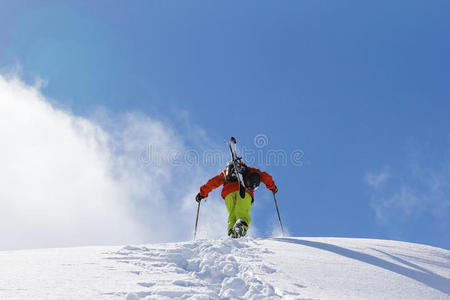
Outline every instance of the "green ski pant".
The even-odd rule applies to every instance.
[[[241,219],[246,222],[248,226],[245,227],[245,231],[247,231],[251,221],[250,212],[251,211],[252,199],[249,193],[246,193],[244,198],[241,198],[238,190],[227,195],[225,199],[227,210],[229,214],[228,221],[228,231],[234,226],[237,220]]]

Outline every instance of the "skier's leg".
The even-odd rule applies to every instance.
[[[237,199],[234,209],[235,220],[241,220],[244,222],[241,222],[243,226],[244,230],[244,235],[243,233],[244,237],[249,227],[251,220],[250,213],[251,209],[251,205],[252,199],[249,193],[246,193],[244,198],[241,198],[238,193],[236,197]]]
[[[237,199],[236,195],[237,196],[239,192],[237,191],[238,192],[233,192],[227,195],[225,199],[227,210],[229,215],[228,218],[228,227],[227,231],[229,234],[231,227],[232,229],[235,224],[236,220],[237,220],[235,214],[235,208]]]

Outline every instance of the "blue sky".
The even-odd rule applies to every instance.
[[[31,84],[38,78],[47,82],[40,91],[56,105],[68,109],[78,116],[90,117],[93,111],[104,109],[110,114],[137,112],[171,125],[181,140],[197,149],[196,143],[205,140],[192,138],[192,127],[204,134],[212,147],[225,146],[222,142],[233,134],[241,145],[257,150],[253,143],[255,135],[264,134],[269,142],[264,151],[281,149],[288,154],[300,149],[304,154],[301,167],[290,162],[285,166],[266,163],[258,166],[272,174],[279,188],[278,199],[283,220],[293,236],[334,236],[397,239],[450,248],[449,218],[450,208],[450,38],[449,2],[445,1],[338,1],[226,1],[132,1],[122,2],[98,1],[91,3],[43,1],[30,4],[25,1],[5,1],[0,12],[0,68],[6,72],[19,66],[21,79]],[[253,220],[260,236],[269,236],[276,218],[270,193],[263,189],[256,192]],[[221,166],[203,166],[212,177]]]

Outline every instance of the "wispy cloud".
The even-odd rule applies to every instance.
[[[450,225],[448,219],[450,212],[450,161],[447,157],[439,163],[433,166],[427,161],[420,159],[421,155],[415,154],[409,162],[405,172],[395,172],[389,167],[377,172],[367,172],[364,177],[366,183],[371,189],[371,206],[375,213],[377,222],[381,225],[392,226],[396,224],[403,224],[409,220],[425,217],[434,218],[428,222],[433,222],[445,226]]]
[[[169,163],[143,164],[139,157],[149,144],[156,151],[163,152],[169,150],[185,151],[186,144],[169,123],[156,120],[141,114],[133,113],[112,117],[105,114],[100,118],[87,118],[77,116],[68,111],[55,108],[41,93],[38,86],[29,86],[16,77],[0,76],[0,237],[0,249],[131,243],[136,242],[185,240],[191,238],[195,214],[195,205],[193,198],[199,187],[211,173],[206,171],[200,166],[177,166]],[[223,202],[211,200],[212,204],[202,208],[202,236],[212,236],[223,233],[226,220]]]
[[[368,185],[374,188],[378,188],[389,179],[391,175],[388,169],[386,168],[380,172],[367,172],[365,176],[365,180]]]

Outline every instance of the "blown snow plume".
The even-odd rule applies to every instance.
[[[162,160],[157,163],[141,161],[142,152],[151,146],[153,152],[163,153],[167,150],[185,152],[183,139],[179,137],[170,125],[143,115],[132,113],[112,118],[104,115],[94,120],[77,116],[66,110],[56,108],[43,96],[38,87],[29,86],[16,77],[0,76],[0,186],[0,249],[101,244],[117,244],[150,241],[172,241],[189,239],[192,233],[194,205],[193,197],[201,181],[202,169],[198,166],[186,167]],[[220,227],[223,232],[223,225],[213,220],[224,220],[222,208],[218,205],[210,205],[207,211],[211,217],[202,219],[204,228]],[[191,180],[175,187],[172,183],[187,177]]]

